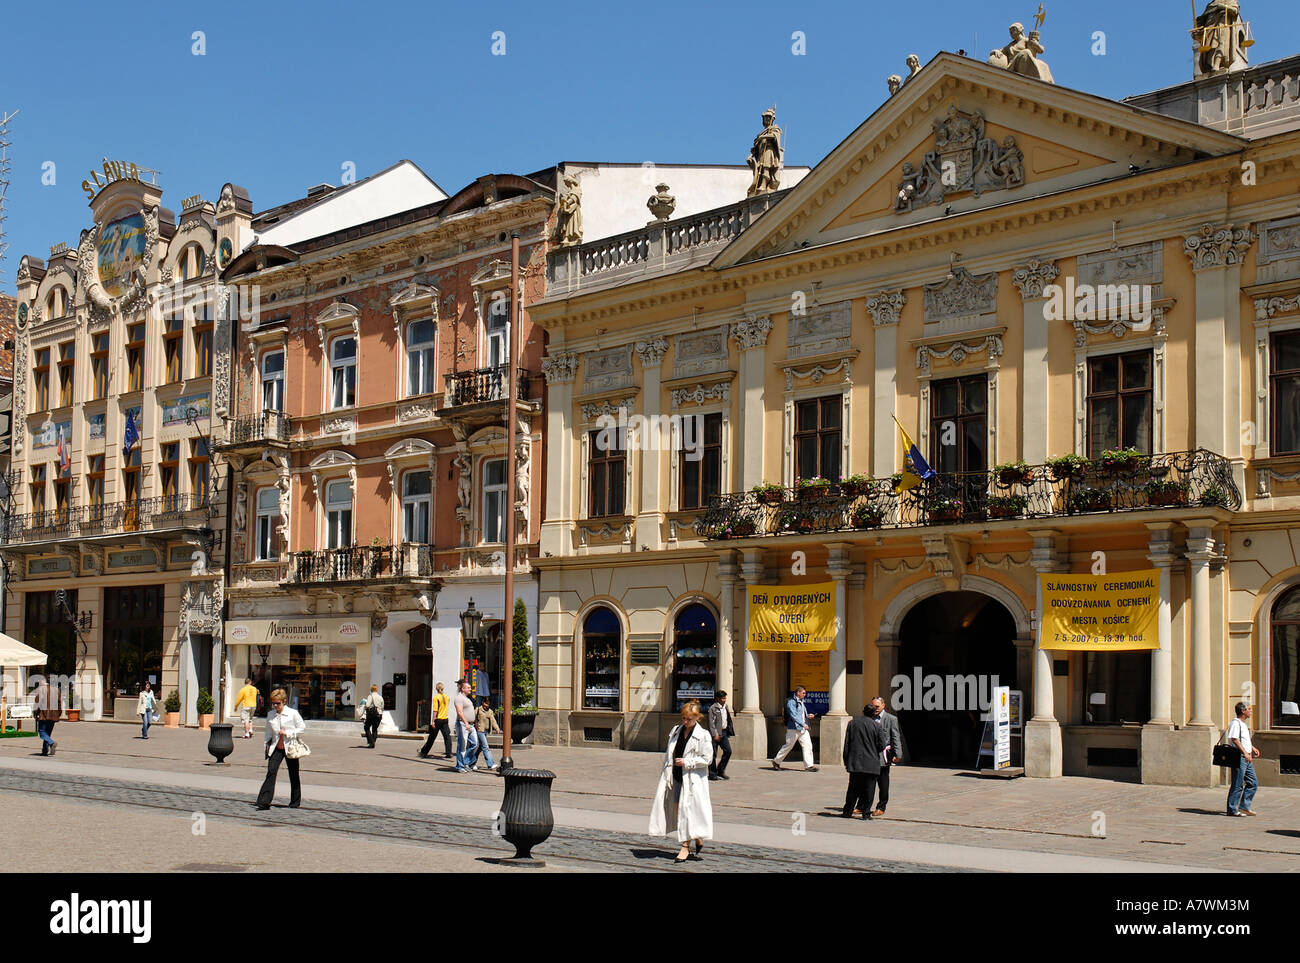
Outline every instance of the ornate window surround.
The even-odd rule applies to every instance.
[[[312,486],[316,501],[316,545],[321,546],[327,544],[327,523],[324,499],[326,484],[343,477],[348,477],[352,498],[352,510],[353,530],[350,537],[354,540],[357,518],[357,459],[351,454],[335,449],[320,453],[308,466],[311,474]]]
[[[1072,322],[1076,332],[1074,382],[1075,410],[1074,453],[1087,457],[1087,363],[1090,358],[1150,349],[1153,354],[1152,377],[1152,454],[1163,454],[1166,449],[1166,348],[1167,336],[1162,309],[1157,309],[1152,320],[1152,333],[1146,337],[1133,338],[1133,322],[1115,322],[1114,326],[1104,325],[1103,330],[1115,336],[1108,342],[1088,342],[1087,333],[1097,333],[1093,327],[1082,321]]]
[[[402,505],[401,476],[405,471],[420,467],[418,463],[423,458],[424,466],[430,473],[431,481],[430,504],[430,524],[433,524],[437,484],[437,473],[436,469],[437,449],[433,444],[422,438],[408,437],[391,446],[384,454],[391,495],[389,500],[390,512],[390,526],[394,545],[401,541],[401,509]]]
[[[463,506],[466,510],[464,523],[469,529],[466,541],[468,547],[476,550],[485,544],[497,545],[501,543],[482,543],[483,521],[482,515],[483,503],[481,482],[486,462],[492,460],[507,459],[508,481],[513,482],[514,476],[510,468],[505,427],[492,424],[477,431],[467,441],[464,455],[468,458],[471,483],[470,506]],[[521,434],[527,435],[530,427],[525,420],[521,419]],[[509,520],[513,522],[513,512]]]
[[[730,471],[729,473],[731,437],[729,390],[722,394],[720,401],[714,404],[700,404],[687,410],[679,410],[675,405],[673,414],[681,416],[671,421],[671,443],[668,512],[676,512],[684,510],[680,507],[680,460],[678,456],[681,442],[680,428],[682,418],[721,414],[721,448],[720,481],[721,491],[725,493],[731,490]],[[728,382],[720,382],[721,388],[730,389]]]
[[[953,359],[953,367],[942,372],[944,379],[978,373],[965,365],[966,358],[978,354],[987,352],[988,358],[982,370],[987,374],[988,393],[987,404],[987,457],[992,465],[998,459],[997,438],[998,416],[998,378],[1006,325],[971,331],[947,334],[908,341],[916,348],[916,366],[918,370],[918,391],[917,432],[922,453],[933,460],[929,434],[931,417],[931,384],[934,379],[931,368],[931,361],[934,357]]]
[[[287,408],[288,396],[288,369],[289,351],[287,326],[263,332],[254,332],[249,335],[248,349],[253,379],[256,388],[255,405],[259,412],[263,410],[262,367],[265,355],[277,351],[283,351],[285,359],[285,368],[283,374],[283,382],[284,402]]]
[[[510,281],[510,262],[495,258],[471,278],[471,289],[477,322],[476,347],[479,368],[486,367],[486,359],[488,355],[488,310],[494,293],[498,291],[509,293]],[[522,301],[523,274],[521,265],[519,280],[519,290],[516,294],[516,301]],[[506,319],[507,345],[509,337],[509,325],[513,319],[508,307]]]
[[[360,390],[360,380],[362,345],[360,334],[360,312],[356,307],[340,299],[328,306],[315,320],[321,354],[322,377],[321,406],[319,410],[323,413],[355,410],[357,400],[355,396],[353,405],[336,408],[331,406],[332,382],[331,346],[334,339],[348,328],[356,339],[356,352],[355,363],[358,376],[356,384],[358,395]],[[327,432],[322,420],[322,428]]]
[[[398,345],[396,355],[398,387],[398,397],[403,400],[423,396],[409,394],[407,346],[407,333],[411,323],[428,320],[432,321],[434,328],[434,365],[435,379],[440,365],[439,337],[440,331],[439,302],[440,292],[436,286],[420,284],[411,280],[389,299],[388,304],[393,316]],[[432,393],[438,393],[436,381]]]
[[[601,429],[598,419],[604,414],[618,419],[621,410],[630,421],[636,393],[624,388],[618,393],[626,396],[619,400],[605,400],[599,404],[589,403],[581,405],[581,417],[577,424],[580,440],[579,452],[580,464],[579,502],[577,517],[578,522],[589,522],[590,494],[590,432]],[[625,445],[625,468],[624,509],[620,517],[636,515],[632,504],[635,491],[633,466],[636,460],[631,456],[636,447],[634,426],[629,423]]]
[[[832,396],[838,392],[841,396],[841,475],[851,474],[852,429],[851,404],[853,383],[852,372],[853,362],[860,353],[857,348],[833,358],[827,356],[783,361],[778,365],[785,371],[785,385],[783,411],[783,435],[782,484],[790,488],[794,483],[794,460],[795,410],[797,402],[811,398]],[[832,375],[841,375],[839,382],[823,380]]]
[[[1271,374],[1271,359],[1270,342],[1273,334],[1300,329],[1300,280],[1287,285],[1287,291],[1254,297],[1255,315],[1255,427],[1256,437],[1253,461],[1271,457],[1271,399],[1269,395],[1269,386]],[[1270,476],[1280,480],[1290,480],[1266,468],[1258,468],[1257,473],[1257,495],[1268,496]]]

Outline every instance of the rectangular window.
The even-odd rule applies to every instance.
[[[173,315],[165,319],[164,347],[165,363],[166,370],[164,383],[169,384],[182,381],[183,344],[183,335],[184,321],[183,317]]]
[[[427,471],[408,471],[402,477],[403,541],[409,543],[427,544],[431,542],[430,531],[431,473]]]
[[[274,487],[258,489],[256,497],[256,533],[255,556],[256,560],[275,560],[279,558],[279,547],[276,529],[276,524],[279,518],[278,489]]]
[[[210,493],[210,477],[211,467],[210,454],[205,440],[197,437],[193,442],[193,448],[191,457],[189,461],[190,483],[190,497],[189,506],[193,508],[206,504]]]
[[[109,336],[108,331],[92,335],[92,351],[91,355],[92,373],[92,385],[93,399],[98,400],[106,398],[108,393],[108,358]]]
[[[931,452],[922,452],[937,473],[978,473],[987,471],[987,375],[976,375],[933,382],[929,439]],[[970,481],[976,490],[984,490],[984,479]]]
[[[820,476],[837,483],[841,476],[841,415],[843,399],[840,394],[797,402],[795,413],[795,468],[797,479],[808,479]]]
[[[497,297],[492,299],[488,325],[488,361],[490,367],[495,368],[505,365],[508,352],[508,317],[509,307],[506,298]]]
[[[352,498],[349,480],[336,480],[326,484],[326,548],[333,549],[349,547],[352,541]]]
[[[267,352],[262,358],[261,373],[262,395],[262,411],[267,412],[284,412],[284,384],[285,352],[281,350]]]
[[[161,446],[161,455],[159,465],[161,492],[163,499],[164,511],[177,511],[178,504],[179,443],[166,443]]]
[[[104,466],[105,458],[103,454],[89,456],[88,460],[87,483],[87,500],[92,509],[101,510],[104,503],[104,481],[105,473]],[[97,521],[99,516],[97,511],[93,517]]]
[[[140,446],[137,442],[131,449],[126,458],[122,469],[123,483],[123,499],[125,503],[125,527],[129,530],[135,530],[138,526],[138,503],[141,496],[140,480],[141,464]]]
[[[507,483],[506,462],[503,458],[486,462],[484,469],[483,508],[483,525],[482,542],[487,543],[504,543],[507,514]]]
[[[589,431],[589,517],[594,518],[623,515],[624,510],[624,492],[626,476],[626,453],[623,429],[607,429]]]
[[[46,507],[46,483],[47,473],[45,465],[31,466],[30,497],[30,510],[32,514],[43,513]]]
[[[127,390],[132,391],[143,390],[143,365],[145,342],[145,325],[141,323],[130,326],[128,330],[128,340],[126,346],[127,368],[128,381]]]
[[[1272,455],[1300,454],[1300,330],[1274,334],[1271,340],[1270,392]]]
[[[54,490],[54,508],[57,513],[62,516],[62,520],[66,521],[66,513],[70,506],[69,496],[70,484],[70,480],[66,478],[56,478],[53,484]]]
[[[721,493],[721,437],[722,417],[721,413],[683,417],[679,454],[679,470],[680,480],[679,507],[683,510],[705,508],[711,499]]]
[[[1105,450],[1121,448],[1135,448],[1144,453],[1150,453],[1152,448],[1152,416],[1153,406],[1152,373],[1153,356],[1150,350],[1092,358],[1088,360],[1087,430],[1089,457],[1097,458]]]
[[[1084,721],[1089,724],[1143,724],[1150,720],[1150,680],[1151,658],[1148,652],[1133,651],[1129,652],[1089,652],[1085,654],[1084,695]]]
[[[330,405],[332,409],[351,407],[355,404],[357,342],[353,335],[336,338],[330,345],[331,387]]]
[[[49,408],[50,376],[50,349],[46,348],[35,351],[35,363],[33,367],[35,410],[45,410]]]
[[[59,388],[60,394],[59,403],[60,407],[70,407],[74,402],[75,354],[75,342],[70,341],[59,345]]]
[[[409,396],[431,393],[434,391],[435,371],[435,346],[436,328],[431,320],[409,323],[407,330],[407,352],[408,374],[407,392]]]
[[[195,356],[194,363],[194,377],[198,378],[212,374],[213,325],[211,322],[195,323],[193,334]]]

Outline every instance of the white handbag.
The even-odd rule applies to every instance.
[[[285,739],[285,756],[289,759],[296,760],[310,755],[311,751],[308,745],[296,736]]]

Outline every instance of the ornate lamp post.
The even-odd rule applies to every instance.
[[[469,601],[469,607],[464,611],[460,613],[460,617],[462,628],[462,635],[466,653],[477,656],[483,613],[476,608],[472,596]]]

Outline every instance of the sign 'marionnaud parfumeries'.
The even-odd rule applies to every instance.
[[[233,620],[225,623],[225,637],[227,644],[242,645],[363,644],[369,641],[368,621],[349,617],[299,617],[285,618]]]

